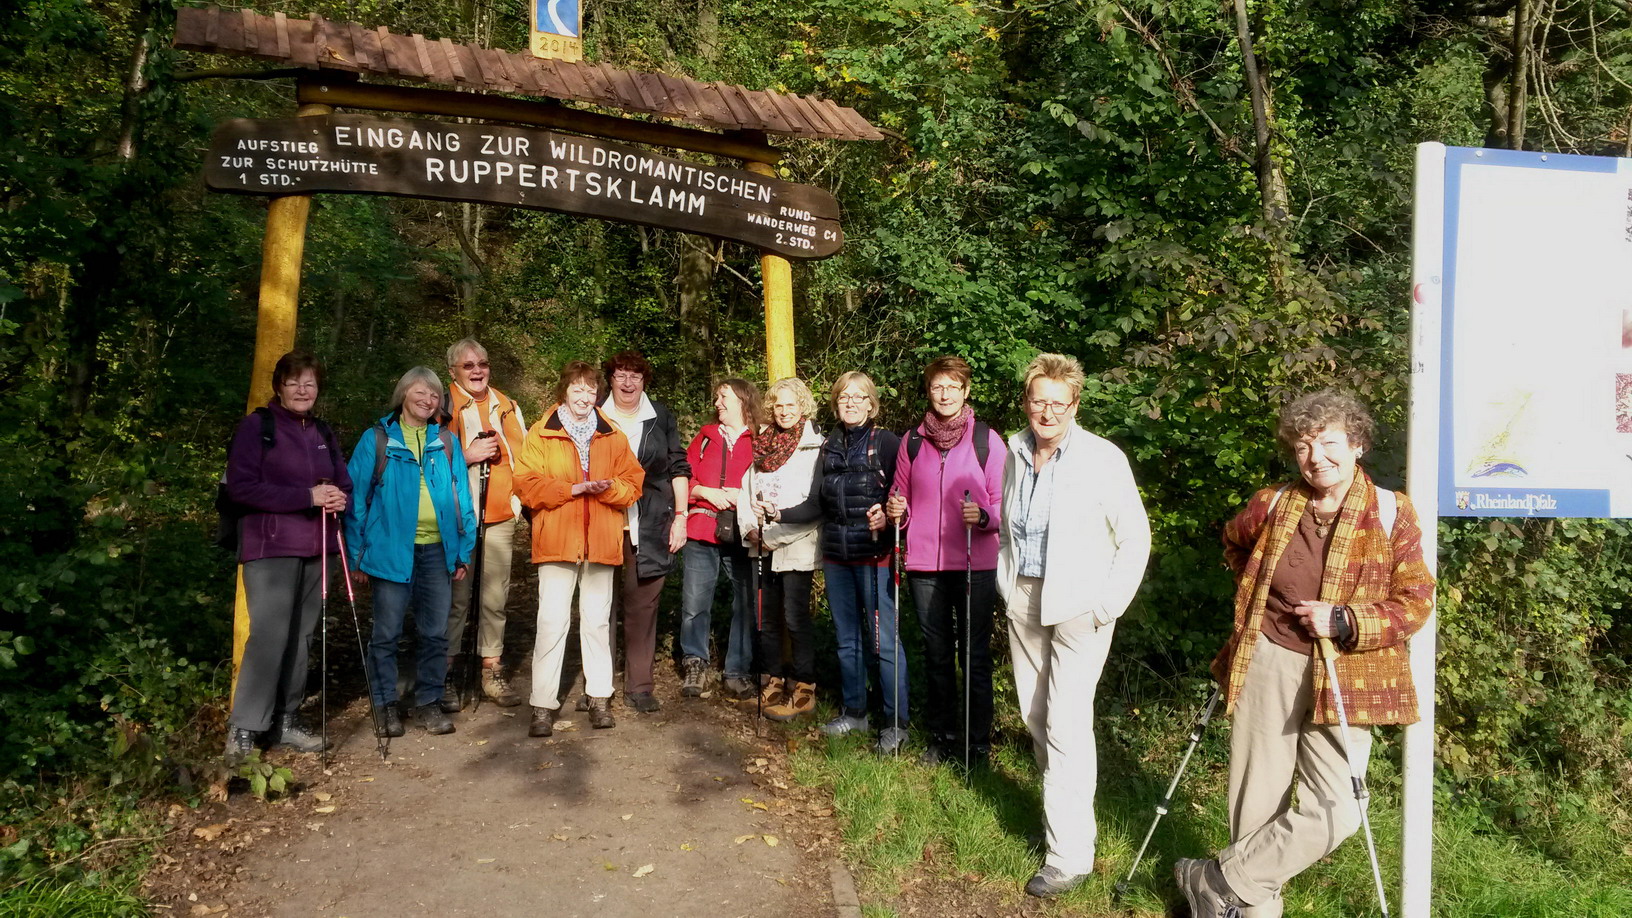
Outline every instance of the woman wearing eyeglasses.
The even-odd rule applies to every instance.
[[[1079,886],[1093,868],[1097,830],[1093,806],[1097,773],[1092,707],[1117,620],[1135,596],[1151,548],[1148,521],[1127,460],[1114,444],[1083,429],[1074,421],[1085,376],[1077,359],[1044,353],[1033,360],[1023,375],[1028,428],[1009,438],[1005,467],[997,583],[1008,610],[1016,691],[1042,775],[1046,849],[1045,863],[1026,886],[1026,893],[1047,899]]]
[[[908,431],[898,451],[888,514],[903,530],[907,579],[923,637],[928,693],[937,703],[920,708],[930,733],[930,744],[922,759],[928,764],[949,761],[978,766],[988,761],[993,714],[991,645],[1005,452],[1002,435],[978,420],[968,403],[972,374],[970,365],[960,357],[942,356],[926,365],[922,380],[930,404],[922,423]],[[959,669],[966,681],[960,689]]]
[[[849,372],[840,376],[831,390],[831,406],[840,423],[827,437],[821,455],[823,522],[821,540],[825,586],[836,634],[842,697],[841,711],[821,729],[829,736],[867,730],[867,683],[870,673],[882,699],[883,715],[875,747],[880,754],[896,753],[906,741],[908,721],[906,657],[897,633],[897,614],[890,589],[889,558],[893,542],[885,536],[887,487],[894,477],[900,437],[873,424],[879,410],[877,386],[864,372]]]

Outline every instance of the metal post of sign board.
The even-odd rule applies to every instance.
[[[762,252],[761,261],[763,296],[765,312],[767,376],[772,381],[796,375],[791,264],[789,260],[769,252]],[[774,177],[775,171],[771,165],[757,162],[746,162],[745,167],[753,173]]]
[[[266,404],[272,396],[271,375],[277,360],[295,346],[298,303],[306,229],[311,200],[310,195],[290,195],[272,199],[268,207],[259,290],[256,341],[246,412]],[[249,631],[249,619],[241,564],[237,574],[233,632],[232,683],[235,694],[237,677]],[[320,104],[302,104],[297,110],[297,118],[332,114],[332,107]]]
[[[1410,408],[1408,434],[1407,475],[1410,496],[1421,520],[1423,554],[1430,571],[1437,575],[1437,530],[1439,501],[1441,340],[1443,273],[1445,145],[1425,142],[1417,147],[1414,193]],[[1403,801],[1400,909],[1401,918],[1427,918],[1431,909],[1435,735],[1437,612],[1410,640],[1410,666],[1420,714],[1419,721],[1404,728]]]

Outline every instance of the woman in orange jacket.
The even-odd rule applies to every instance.
[[[551,736],[560,701],[560,681],[575,589],[579,598],[580,648],[593,728],[607,728],[616,725],[610,711],[613,669],[610,636],[610,615],[615,573],[623,558],[624,510],[639,497],[645,475],[625,436],[595,408],[596,392],[605,385],[601,373],[592,364],[572,360],[563,369],[555,389],[556,404],[528,431],[515,465],[515,491],[522,504],[532,509],[532,561],[539,566],[539,606],[532,672],[530,737]]]

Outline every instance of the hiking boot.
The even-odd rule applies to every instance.
[[[1190,905],[1193,918],[1241,918],[1246,904],[1233,894],[1224,878],[1216,860],[1180,859],[1175,863],[1174,874],[1178,886]]]
[[[305,730],[299,726],[295,714],[286,712],[276,716],[273,729],[272,745],[288,748],[301,753],[319,753],[327,748],[326,742],[319,736]]]
[[[785,700],[784,680],[780,677],[773,677],[767,676],[762,679],[759,697],[760,706],[767,711],[774,706],[783,704]]]
[[[229,767],[235,767],[243,763],[255,748],[255,743],[258,736],[257,732],[237,727],[229,727],[225,745],[224,756],[226,763]]]
[[[735,700],[753,699],[755,693],[750,679],[739,675],[727,675],[721,683],[726,695]]]
[[[681,691],[682,697],[699,697],[702,693],[706,666],[705,661],[698,657],[687,657],[682,661],[683,677]]]
[[[376,737],[389,738],[402,737],[405,733],[405,728],[398,711],[395,702],[376,707],[374,714],[375,732]]]
[[[797,682],[791,695],[786,695],[784,700],[773,706],[767,704],[764,713],[767,718],[782,722],[788,722],[813,713],[815,706],[815,683]]]
[[[553,735],[553,727],[558,710],[545,707],[533,706],[530,726],[527,734],[531,737],[548,737]]]
[[[434,735],[445,735],[455,732],[455,727],[439,701],[417,706],[410,712],[410,716],[421,724],[427,733]]]
[[[1026,884],[1025,891],[1028,895],[1044,899],[1056,897],[1070,891],[1083,883],[1087,879],[1088,874],[1069,875],[1051,866],[1044,865]],[[1195,915],[1200,918],[1201,912]]]
[[[443,696],[439,703],[440,709],[447,714],[460,713],[463,709],[462,680],[462,667],[454,665],[451,661],[445,679]]]
[[[481,690],[483,697],[501,707],[510,707],[519,705],[522,700],[512,689],[500,666],[484,666],[481,673]]]
[[[906,726],[891,726],[881,730],[874,745],[874,751],[880,755],[891,755],[899,753],[909,739],[909,733]]]
[[[610,709],[611,697],[601,698],[588,697],[588,710],[590,725],[595,729],[603,729],[615,727],[615,721]]]
[[[590,711],[590,700],[589,695],[585,694],[580,696],[575,705],[575,711],[581,713]]]
[[[657,712],[661,707],[660,702],[649,692],[625,692],[625,705],[639,713],[648,714]]]
[[[822,733],[829,736],[842,736],[853,732],[867,730],[870,725],[865,714],[853,714],[846,710],[842,710],[839,714],[820,727]]]

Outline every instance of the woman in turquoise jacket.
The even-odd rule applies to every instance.
[[[432,734],[452,733],[455,728],[442,706],[447,667],[446,627],[452,599],[452,581],[464,578],[474,545],[476,522],[459,440],[437,423],[443,396],[442,383],[432,370],[415,366],[398,381],[389,412],[362,436],[348,465],[356,490],[345,516],[346,546],[355,578],[372,583],[373,627],[366,664],[369,668],[377,736],[401,736],[405,731],[397,709],[397,647],[407,610],[412,606],[418,638],[416,684],[410,716]]]

